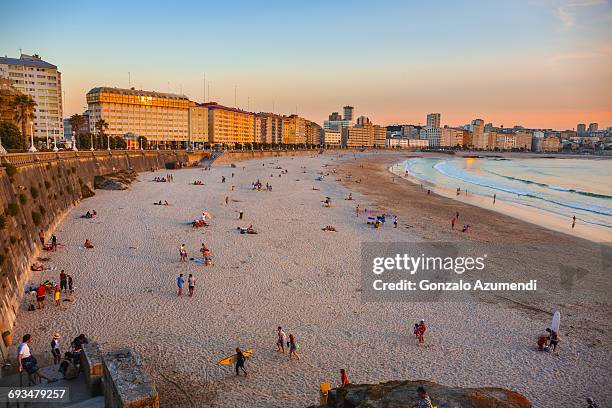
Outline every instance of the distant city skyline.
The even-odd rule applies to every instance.
[[[111,0],[101,3],[63,2],[56,8],[45,3],[33,0],[26,10],[19,2],[3,2],[0,8],[4,23],[0,26],[0,55],[19,58],[19,53],[37,54],[57,67],[62,74],[65,102],[64,117],[84,111],[86,93],[95,87],[104,86],[182,93],[197,102],[212,100],[244,109],[301,115],[322,125],[330,113],[348,104],[354,107],[354,117],[367,116],[376,124],[426,124],[427,113],[441,112],[441,125],[460,126],[479,118],[498,126],[511,127],[575,129],[578,123],[598,123],[601,130],[612,125],[612,5],[606,0],[541,0],[509,2],[386,2],[379,4],[358,1],[353,3],[315,1],[292,6],[280,2],[254,3],[237,1],[230,3],[185,1],[171,4],[150,2],[120,2]]]

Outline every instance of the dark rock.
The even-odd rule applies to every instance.
[[[449,387],[427,381],[392,381],[387,383],[350,385],[346,387],[332,389],[329,393],[327,404],[321,407],[346,408],[390,408],[411,407],[418,403],[417,388],[422,385],[427,391],[434,405],[438,408],[532,408],[531,403],[526,397],[516,392],[501,388],[486,387],[482,388],[471,388]]]
[[[94,181],[94,189],[111,190],[123,190],[127,189],[130,184],[137,178],[137,173],[132,170],[124,170],[105,175],[95,176]]]

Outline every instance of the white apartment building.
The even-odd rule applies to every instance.
[[[324,144],[328,145],[337,146],[341,146],[342,135],[342,131],[340,130],[335,130],[325,129],[324,132]]]
[[[55,65],[42,60],[38,55],[31,55],[21,54],[20,58],[0,57],[0,77],[10,80],[13,87],[22,93],[31,96],[36,103],[33,122],[34,136],[38,138],[63,137],[63,116],[61,74]],[[30,133],[30,123],[26,132]]]

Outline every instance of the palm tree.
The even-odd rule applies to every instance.
[[[74,114],[70,117],[69,122],[74,135],[73,142],[76,146],[77,145],[78,137],[80,133],[80,129],[81,129],[85,122],[85,118],[81,115],[77,114]]]
[[[11,107],[14,111],[14,117],[15,121],[21,124],[22,135],[25,139],[26,134],[26,130],[27,122],[34,119],[34,107],[36,106],[36,102],[32,98],[30,95],[16,95],[10,103]]]
[[[103,145],[104,141],[105,131],[108,129],[109,125],[104,119],[100,119],[95,123],[95,127],[97,131],[97,133],[101,141],[98,145]]]

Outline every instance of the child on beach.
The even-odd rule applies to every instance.
[[[300,355],[299,357],[298,351],[300,347],[299,345],[292,334],[290,334],[288,343],[289,349],[289,359],[291,360],[293,355],[295,355],[296,359],[300,361]]]
[[[60,275],[60,290],[64,290],[64,293],[66,293],[67,285],[67,276],[64,270],[62,268]]]
[[[59,285],[55,285],[54,290],[54,299],[57,306],[60,306],[60,287]]]
[[[184,277],[182,273],[179,273],[181,274],[177,277],[178,295],[179,297],[182,296],[183,292],[183,288],[185,281]]]
[[[424,342],[424,335],[426,331],[426,328],[424,319],[421,319],[421,320],[418,326],[416,336],[417,334],[418,344],[423,344]]]

